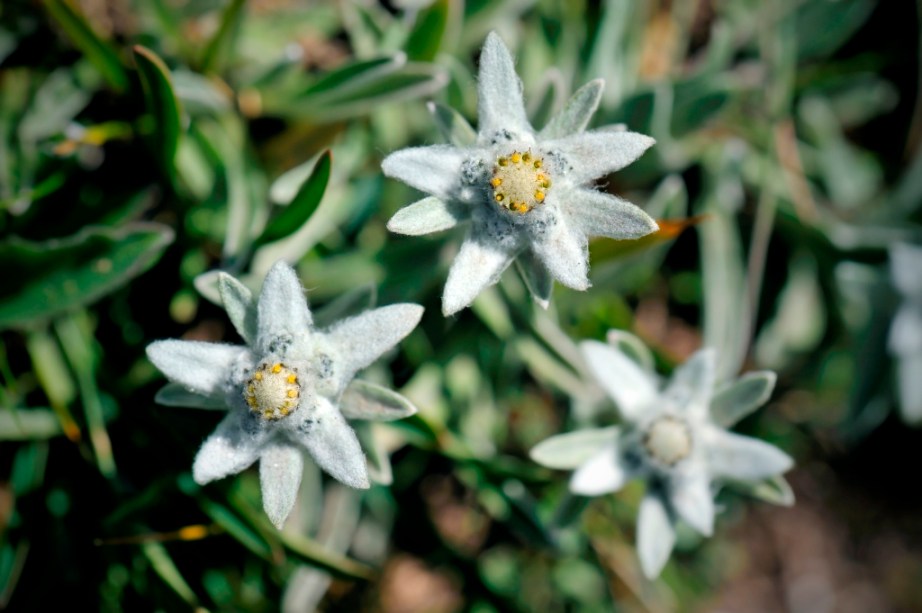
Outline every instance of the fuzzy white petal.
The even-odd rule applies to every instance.
[[[216,396],[206,396],[191,392],[181,385],[174,383],[169,383],[156,392],[155,401],[160,404],[167,406],[186,407],[208,409],[227,410],[227,405],[224,397],[220,395]]]
[[[335,353],[336,357],[335,369],[339,383],[343,386],[351,380],[355,373],[369,365],[394,346],[414,329],[420,321],[424,308],[418,305],[406,303],[392,305],[371,310],[354,317],[341,321],[322,333],[322,343]]]
[[[257,308],[256,301],[250,290],[237,279],[226,273],[219,272],[217,284],[221,299],[228,316],[238,333],[249,346],[255,344],[258,335]]]
[[[267,446],[261,453],[259,462],[260,480],[263,507],[270,521],[280,530],[296,502],[304,467],[302,451],[293,445],[276,443]]]
[[[223,419],[216,429],[205,441],[194,459],[192,471],[195,482],[202,485],[229,475],[239,473],[255,462],[269,436],[267,429],[261,428],[257,419],[243,412],[232,412]]]
[[[458,195],[462,163],[469,154],[464,150],[449,145],[437,145],[425,147],[405,148],[390,154],[382,161],[382,170],[386,176],[397,179],[421,191],[446,201],[454,199]]]
[[[343,415],[348,419],[380,421],[391,421],[406,418],[416,413],[417,409],[408,399],[398,393],[376,384],[362,380],[353,380],[346,389],[340,401],[340,409]]]
[[[152,342],[145,350],[149,359],[169,380],[182,386],[192,392],[217,398],[223,397],[223,387],[230,369],[238,359],[248,351],[245,347],[196,341],[170,340]]]
[[[739,435],[716,428],[709,429],[707,449],[709,469],[712,477],[755,481],[781,474],[793,467],[793,460],[781,450],[769,444],[754,438]]]
[[[577,290],[586,290],[590,285],[588,278],[588,243],[584,234],[576,228],[570,227],[563,215],[558,215],[544,229],[541,234],[533,237],[531,249],[535,256],[547,269],[553,278],[564,285]]]
[[[520,254],[515,261],[520,274],[535,302],[544,309],[548,308],[553,287],[553,278],[542,262],[536,258],[531,250],[527,249]]]
[[[272,353],[274,344],[280,339],[300,338],[309,334],[312,324],[312,319],[301,284],[293,268],[282,260],[273,265],[266,277],[258,301],[258,338],[257,345],[260,354],[264,356]]]
[[[515,254],[499,243],[481,240],[474,234],[470,234],[465,240],[449,272],[442,298],[442,311],[446,317],[470,305],[479,293],[488,287],[498,282],[502,273],[512,261]]]
[[[344,484],[354,488],[367,489],[369,485],[366,460],[355,434],[338,409],[324,397],[318,397],[313,407],[302,406],[298,413],[291,418],[298,420],[290,434],[294,439],[305,447],[319,467]]]
[[[607,444],[595,453],[573,473],[570,483],[570,490],[574,493],[586,496],[595,496],[614,492],[620,489],[632,475],[622,464],[617,440],[610,440]]]
[[[896,360],[900,401],[900,409],[902,417],[907,424],[914,425],[922,423],[922,353],[898,356]]]
[[[453,200],[447,202],[435,197],[428,197],[401,209],[388,221],[387,228],[392,232],[405,235],[417,236],[449,229],[453,227],[470,216],[467,205]]]
[[[601,236],[620,240],[640,238],[656,231],[658,227],[656,221],[636,205],[611,195],[588,189],[574,189],[558,196],[558,200],[568,213],[569,217],[582,232],[589,236]]]
[[[715,512],[712,492],[710,486],[710,480],[703,468],[675,478],[671,486],[671,497],[670,501],[674,510],[684,521],[701,534],[705,536],[712,536]]]
[[[597,109],[599,105],[604,87],[604,80],[596,79],[584,85],[573,94],[559,114],[552,118],[539,134],[540,140],[558,139],[573,134],[583,132]]]
[[[669,512],[660,495],[656,493],[648,492],[644,497],[641,502],[638,514],[637,537],[637,547],[643,573],[649,579],[654,579],[659,575],[669,558],[674,547],[676,536],[672,519]]]
[[[919,270],[922,266],[922,246],[905,243],[898,243],[890,247],[891,275],[894,284],[900,292],[907,296],[922,298],[922,275]]]
[[[683,364],[675,370],[663,394],[666,399],[694,418],[703,419],[707,414],[714,388],[716,375],[716,351],[710,347],[698,351]]]
[[[629,421],[636,422],[642,418],[643,414],[657,399],[657,390],[652,377],[633,361],[615,348],[600,342],[592,341],[580,342],[580,348],[595,379],[615,402],[624,418]]]
[[[599,429],[590,429],[570,432],[553,436],[543,441],[530,450],[530,456],[533,461],[550,468],[565,470],[573,470],[585,463],[603,448],[617,439],[619,432],[618,426]]]
[[[710,406],[711,419],[716,425],[729,428],[761,406],[769,399],[776,382],[777,377],[773,371],[758,371],[746,374],[734,381],[718,389],[711,401]]]
[[[513,59],[509,51],[501,39],[494,31],[487,36],[479,60],[478,97],[478,126],[481,143],[490,142],[500,131],[507,130],[512,132],[514,137],[520,138],[531,133],[531,127],[527,119],[522,93],[521,81],[515,71]]]
[[[899,355],[909,355],[922,353],[922,304],[909,301],[904,301],[893,318],[891,323],[888,342],[890,352]]]
[[[571,167],[566,176],[568,181],[574,185],[581,185],[599,178],[623,168],[638,158],[655,142],[653,138],[637,133],[606,130],[600,130],[577,134],[543,143],[543,147],[550,151],[557,151],[565,157]]]

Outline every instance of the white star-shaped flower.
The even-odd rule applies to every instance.
[[[900,242],[890,248],[891,277],[894,285],[903,298],[902,302],[892,322],[889,337],[889,351],[896,358],[897,366],[901,415],[906,423],[916,425],[922,422],[922,273],[922,247]]]
[[[625,423],[622,427],[585,430],[554,436],[537,445],[531,452],[533,460],[552,468],[574,470],[569,489],[579,495],[596,496],[618,491],[633,477],[645,479],[648,487],[638,513],[637,544],[642,568],[647,578],[657,577],[671,554],[675,540],[675,523],[680,518],[705,537],[713,532],[715,487],[722,481],[759,481],[782,474],[793,465],[791,458],[777,448],[756,439],[727,432],[727,428],[765,402],[774,386],[775,375],[768,371],[751,373],[715,392],[715,351],[708,349],[699,351],[677,370],[661,392],[658,379],[612,345],[588,340],[580,345],[589,368],[604,390],[615,400]]]
[[[627,166],[655,142],[650,137],[613,128],[584,131],[598,106],[604,82],[594,80],[576,92],[563,110],[537,133],[527,120],[521,85],[510,54],[499,36],[492,32],[487,38],[480,57],[478,121],[479,131],[472,142],[410,148],[394,152],[382,162],[383,173],[431,195],[398,211],[387,224],[390,231],[410,235],[420,235],[450,228],[468,219],[471,226],[450,272],[443,294],[442,311],[447,316],[467,307],[482,290],[495,283],[511,262],[516,261],[534,298],[544,307],[548,305],[553,279],[576,290],[588,289],[588,235],[633,240],[657,230],[655,221],[635,205],[592,188],[592,181]]]
[[[323,470],[345,484],[357,488],[369,488],[366,460],[355,434],[344,418],[394,420],[416,412],[407,399],[385,388],[352,377],[396,344],[417,326],[424,308],[413,304],[399,304],[371,310],[322,330],[315,329],[303,290],[293,268],[280,261],[269,271],[257,300],[241,282],[223,273],[219,279],[219,288],[227,313],[247,346],[177,340],[156,341],[147,347],[147,356],[172,382],[157,394],[157,401],[167,405],[229,409],[228,414],[200,448],[193,465],[193,478],[200,486],[246,469],[258,459],[264,509],[273,523],[280,528],[294,505],[303,470],[303,448]]]

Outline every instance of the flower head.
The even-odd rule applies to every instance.
[[[387,224],[391,232],[420,235],[450,228],[467,219],[472,224],[452,267],[443,294],[443,311],[446,316],[468,306],[483,289],[495,283],[511,262],[517,261],[533,297],[546,308],[553,280],[580,291],[589,288],[587,236],[604,236],[617,239],[636,239],[658,229],[655,221],[637,207],[617,197],[592,189],[591,182],[631,163],[653,144],[653,138],[613,128],[584,132],[599,103],[603,84],[597,79],[577,91],[562,111],[537,133],[526,118],[520,83],[510,53],[497,34],[489,34],[480,57],[479,83],[479,131],[471,143],[410,148],[391,153],[381,165],[385,174],[431,195],[399,211]]]
[[[907,423],[914,424],[922,423],[922,378],[918,377],[922,370],[922,276],[918,273],[922,265],[922,247],[900,242],[890,248],[891,277],[894,285],[903,298],[902,302],[891,324],[889,339],[889,349],[896,359],[898,375],[900,406],[902,417]]]
[[[280,527],[293,507],[303,471],[303,448],[322,469],[349,487],[369,488],[365,458],[354,432],[344,419],[394,419],[412,414],[416,409],[398,394],[364,381],[352,381],[353,376],[406,336],[419,322],[423,308],[415,304],[400,304],[371,310],[322,330],[315,329],[300,282],[292,268],[280,261],[269,271],[257,300],[241,282],[226,274],[220,276],[219,287],[227,313],[247,345],[241,346],[193,341],[167,340],[154,342],[146,348],[149,359],[173,382],[158,393],[157,401],[169,405],[227,409],[229,413],[205,441],[193,462],[193,479],[200,485],[240,472],[258,460],[264,508],[275,525]]]
[[[677,370],[662,391],[656,378],[615,347],[590,340],[581,345],[582,352],[596,380],[615,401],[625,422],[623,426],[581,431],[551,437],[532,449],[532,459],[551,468],[575,469],[569,488],[578,495],[595,496],[618,491],[632,477],[646,480],[648,488],[639,510],[637,536],[641,565],[646,576],[656,577],[668,559],[675,541],[675,523],[680,518],[705,537],[713,533],[715,485],[722,481],[758,481],[779,475],[792,467],[792,460],[782,451],[757,439],[734,434],[725,430],[766,401],[776,380],[772,372],[752,373],[715,393],[715,351],[702,349]]]

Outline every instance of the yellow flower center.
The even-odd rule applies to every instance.
[[[530,151],[520,152],[514,150],[511,154],[499,157],[496,161],[490,181],[494,199],[499,205],[510,211],[522,214],[527,213],[545,201],[551,182],[542,158],[534,156]]]
[[[267,420],[278,420],[288,415],[298,407],[301,390],[297,374],[282,363],[264,363],[259,366],[247,383],[243,392],[244,398],[251,411]]]
[[[692,438],[687,424],[680,419],[670,416],[665,416],[657,419],[650,425],[644,437],[643,443],[650,455],[660,463],[670,466],[684,459],[690,454],[692,447]]]

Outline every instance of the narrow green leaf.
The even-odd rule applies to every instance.
[[[303,184],[290,204],[268,223],[262,234],[255,243],[259,245],[281,239],[295,232],[307,222],[320,204],[330,177],[332,154],[328,149],[319,158],[311,174]]]
[[[173,180],[176,174],[175,161],[182,129],[181,122],[181,110],[173,88],[170,71],[161,59],[152,51],[137,44],[133,49],[136,63],[144,91],[147,109],[154,119],[154,132],[150,140],[156,156],[165,172]]]
[[[185,579],[166,549],[161,543],[148,541],[141,545],[142,551],[156,573],[171,589],[191,607],[197,607],[198,600],[194,592]]]
[[[62,434],[62,430],[57,417],[51,409],[11,409],[0,413],[0,440],[45,440]]]
[[[325,570],[339,577],[350,579],[361,579],[368,580],[374,577],[374,569],[349,558],[331,552],[315,541],[291,532],[281,532],[279,535],[286,551],[299,561],[314,567]]]
[[[231,0],[221,17],[220,24],[217,31],[206,47],[201,62],[201,71],[205,73],[220,70],[222,61],[226,61],[232,50],[233,40],[239,28],[240,21],[243,14],[242,10],[245,4],[245,0]]]
[[[100,72],[113,89],[120,92],[125,90],[128,85],[128,77],[116,50],[97,36],[85,19],[71,8],[69,4],[63,0],[43,0],[46,9],[52,18],[64,31],[74,44]]]
[[[470,147],[476,142],[477,134],[468,121],[457,111],[453,108],[436,102],[430,102],[427,106],[443,136],[452,144],[459,147]]]
[[[152,266],[173,239],[173,231],[160,223],[135,223],[116,228],[88,227],[67,238],[33,242],[13,237],[0,242],[0,270],[5,281],[0,291],[0,329],[22,326],[51,318],[71,309],[89,304],[120,287]]]
[[[431,61],[435,59],[443,44],[451,10],[452,0],[436,0],[427,8],[419,13],[414,27],[409,36],[405,46],[406,52],[410,60],[421,61]]]

